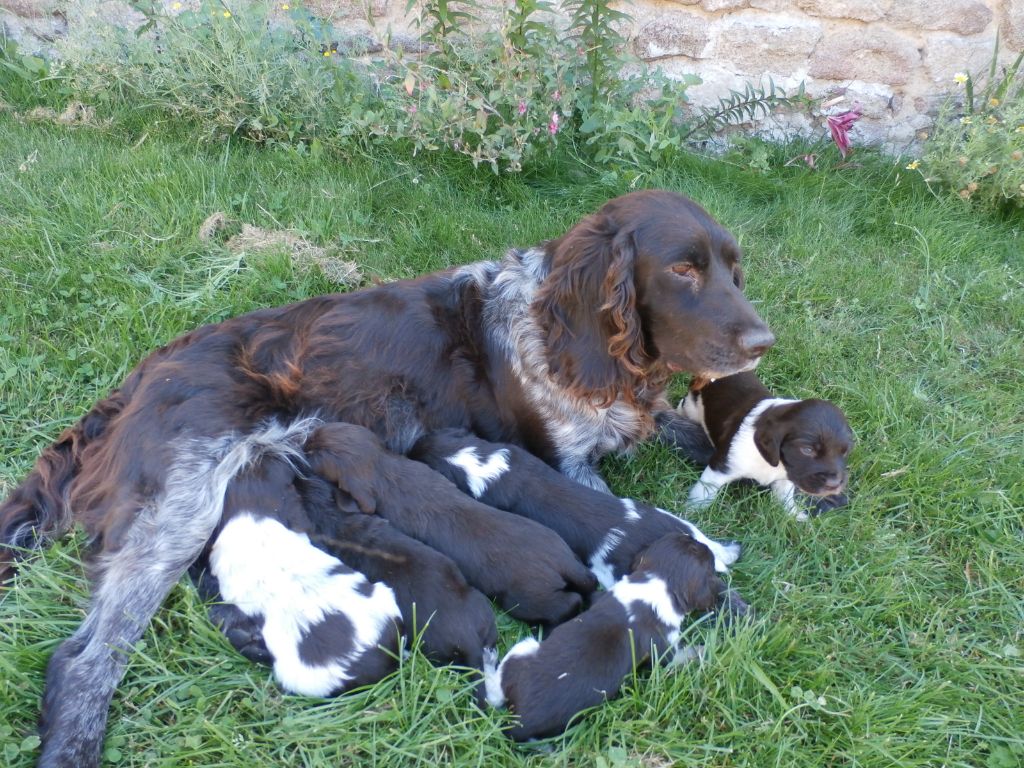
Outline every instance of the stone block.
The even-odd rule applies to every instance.
[[[667,12],[656,17],[641,27],[634,42],[634,49],[638,56],[646,60],[653,60],[673,56],[685,56],[696,58],[701,56],[709,40],[709,22],[700,15],[682,12]]]
[[[753,76],[766,72],[776,72],[785,73],[805,65],[823,33],[822,27],[818,22],[791,15],[752,12],[725,17],[718,22],[713,33],[715,39],[713,56],[718,59],[732,62],[739,71]]]
[[[921,57],[915,44],[903,35],[882,29],[859,29],[834,29],[825,33],[811,58],[808,72],[813,77],[842,81],[857,80],[887,83],[891,85],[904,85],[920,64]]]
[[[1003,11],[1003,19],[1000,30],[1003,38],[1001,42],[1005,43],[1011,49],[1016,51],[1024,50],[1024,0],[1009,0],[1006,4]]]
[[[704,10],[714,12],[725,10],[733,10],[750,7],[750,0],[701,0],[701,5]]]
[[[929,36],[923,51],[924,62],[928,75],[933,82],[943,87],[943,91],[954,91],[957,87],[952,77],[958,72],[969,72],[976,76],[987,71],[994,48],[994,41],[986,39],[973,39],[947,34],[934,34]]]
[[[832,18],[851,19],[863,21],[875,21],[884,17],[893,5],[894,0],[797,0],[797,5],[800,9],[813,16]]]
[[[21,18],[39,18],[48,17],[63,10],[63,4],[57,0],[3,0],[0,4],[0,9]]]
[[[978,0],[900,0],[894,4],[884,20],[891,24],[911,29],[942,30],[954,32],[961,35],[969,35],[983,32],[993,19],[993,12],[985,3]]]

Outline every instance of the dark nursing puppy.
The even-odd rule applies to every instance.
[[[561,734],[576,714],[616,696],[623,679],[637,666],[665,657],[671,652],[680,660],[692,659],[693,649],[678,647],[681,623],[690,612],[712,610],[721,600],[726,587],[715,573],[711,551],[686,533],[672,533],[658,540],[638,557],[632,573],[617,581],[610,590],[596,599],[590,609],[574,619],[555,628],[541,643],[530,637],[513,646],[497,668],[489,667],[485,675],[488,701],[493,707],[505,704],[519,719],[506,733],[517,742]]]
[[[699,481],[690,491],[688,502],[693,508],[709,505],[724,485],[742,479],[769,486],[790,514],[802,521],[809,517],[795,497],[796,490],[819,498],[811,510],[813,514],[846,505],[847,459],[854,442],[852,431],[842,411],[832,403],[818,399],[795,400],[775,398],[751,371],[707,382],[697,381],[678,408],[684,416],[703,425],[714,446],[714,454]]]
[[[354,511],[378,514],[401,532],[446,555],[454,562],[470,584],[494,599],[513,616],[531,623],[553,626],[577,614],[598,583],[557,533],[545,527],[474,500],[459,492],[448,480],[421,463],[388,453],[378,437],[365,428],[334,422],[314,431],[304,446],[310,470],[333,484],[339,504]]]
[[[409,454],[455,483],[460,489],[487,504],[531,519],[555,531],[591,569],[606,590],[630,570],[637,555],[655,541],[672,532],[687,533],[710,549],[716,570],[723,573],[740,556],[740,545],[734,542],[720,543],[707,538],[696,526],[664,510],[630,499],[621,499],[576,483],[518,446],[485,441],[461,430],[441,430],[421,438]]]
[[[231,479],[225,495],[224,520],[209,549],[207,565],[212,580],[205,583],[205,589],[217,588],[229,606],[216,616],[230,636],[245,637],[244,646],[250,657],[269,661],[281,686],[289,692],[312,696],[328,696],[377,681],[396,668],[403,628],[401,614],[391,587],[368,580],[336,557],[313,545],[308,534],[310,525],[293,480],[295,471],[287,457],[266,455]],[[288,572],[289,578],[280,578],[280,572]]]

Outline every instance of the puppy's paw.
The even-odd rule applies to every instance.
[[[262,634],[263,621],[261,617],[251,617],[234,605],[225,603],[211,606],[209,612],[210,621],[220,629],[234,648],[243,656],[253,662],[269,665],[273,664],[274,658],[267,647]]]
[[[729,542],[721,543],[722,553],[721,558],[725,565],[730,566],[739,560],[742,554],[742,544],[737,541],[731,541]]]
[[[844,493],[840,493],[815,499],[813,504],[808,511],[812,517],[816,517],[824,513],[842,508],[848,506],[849,502],[848,496]]]

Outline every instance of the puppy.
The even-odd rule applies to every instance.
[[[632,573],[617,581],[611,589],[596,599],[591,608],[576,618],[555,628],[541,643],[531,637],[513,646],[495,670],[492,661],[485,675],[488,702],[496,707],[506,703],[519,720],[507,733],[518,742],[561,734],[576,714],[616,696],[623,680],[637,664],[644,665],[674,649],[682,661],[693,649],[677,649],[681,623],[689,612],[711,610],[721,601],[725,587],[714,571],[712,554],[708,548],[685,533],[672,533],[656,541],[638,557]]]
[[[456,565],[450,558],[403,534],[385,519],[375,515],[345,512],[336,506],[332,485],[316,476],[295,479],[306,509],[318,534],[311,540],[374,581],[384,584],[393,590],[407,631],[420,633],[420,647],[426,657],[435,664],[456,664],[482,670],[485,648],[493,652],[498,636],[493,610],[486,597],[468,584]]]
[[[383,584],[373,583],[335,557],[313,545],[307,532],[310,525],[292,480],[295,471],[285,458],[266,456],[230,481],[225,497],[223,523],[209,551],[208,570],[225,601],[231,605],[223,612],[237,636],[243,637],[248,657],[272,662],[275,676],[286,691],[309,696],[332,696],[349,689],[377,682],[396,668],[403,628],[401,614],[393,591]]]
[[[751,480],[770,487],[789,513],[803,522],[809,514],[801,508],[795,497],[796,490],[819,498],[812,510],[813,514],[846,505],[848,499],[842,492],[847,482],[847,457],[854,444],[852,432],[842,411],[830,402],[818,399],[792,400],[774,398],[753,372],[746,372],[708,382],[697,381],[678,408],[684,416],[703,425],[714,446],[714,453],[700,480],[690,491],[688,502],[692,507],[702,507],[711,503],[725,484],[742,479]]]
[[[460,489],[487,504],[531,519],[555,531],[590,568],[602,586],[607,590],[630,570],[638,554],[660,538],[673,532],[686,533],[709,548],[714,557],[715,570],[723,573],[740,556],[741,547],[737,542],[721,543],[709,539],[693,524],[659,508],[630,499],[621,499],[574,482],[522,448],[511,444],[490,443],[462,430],[438,430],[418,440],[409,455],[426,464],[456,484]]]
[[[553,530],[476,501],[457,491],[447,479],[423,464],[388,452],[373,433],[362,427],[341,423],[321,425],[310,437],[304,449],[311,470],[335,485],[338,505],[354,512],[376,513],[402,532],[451,558],[470,584],[494,599],[515,618],[552,627],[577,614],[597,585],[594,577]]]

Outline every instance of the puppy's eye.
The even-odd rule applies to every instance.
[[[812,446],[804,445],[799,448],[801,454],[808,457],[812,457],[816,455],[816,451]]]
[[[683,262],[672,265],[669,270],[674,274],[687,280],[693,282],[697,282],[699,275],[698,269],[692,264]]]

